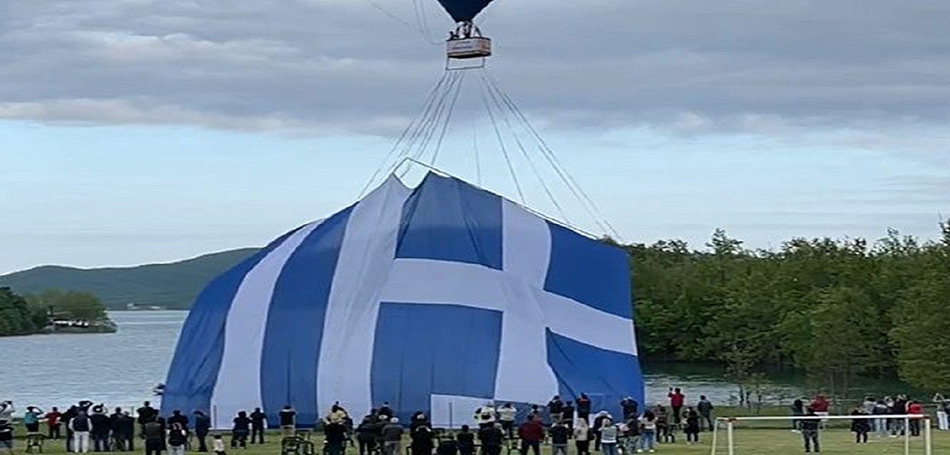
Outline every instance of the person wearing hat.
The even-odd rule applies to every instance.
[[[404,431],[402,426],[399,423],[399,419],[393,416],[386,425],[382,428],[382,432],[384,443],[385,455],[400,455],[401,451],[400,449],[402,436]]]

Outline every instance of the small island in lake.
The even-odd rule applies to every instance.
[[[70,291],[49,290],[37,295],[28,294],[22,297],[8,287],[0,287],[0,336],[14,336],[47,333],[111,333],[117,330],[116,324],[107,317],[105,305],[94,295],[89,293]]]

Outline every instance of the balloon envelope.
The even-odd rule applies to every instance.
[[[470,21],[482,11],[492,0],[439,0],[439,2],[452,17],[457,22]]]

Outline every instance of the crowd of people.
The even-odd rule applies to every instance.
[[[358,448],[359,455],[401,455],[404,436],[408,435],[410,455],[500,455],[504,448],[514,448],[524,455],[539,455],[542,443],[549,442],[554,455],[568,455],[572,444],[576,455],[590,455],[594,452],[610,455],[655,452],[658,444],[675,443],[679,434],[683,434],[686,444],[698,444],[701,432],[715,429],[714,405],[704,396],[691,403],[680,388],[669,388],[668,404],[643,408],[630,396],[619,402],[621,415],[612,415],[605,411],[593,412],[591,399],[583,393],[575,400],[563,400],[556,395],[547,404],[518,408],[510,402],[502,405],[488,404],[475,410],[476,429],[466,425],[452,434],[434,428],[426,414],[419,410],[404,425],[387,402],[372,410],[356,424],[345,409],[337,402],[316,424],[324,433],[324,449],[327,455],[344,455],[348,444]],[[54,406],[47,411],[30,405],[23,414],[22,422],[28,435],[39,435],[52,440],[63,439],[68,452],[135,452],[137,440],[145,455],[184,455],[187,450],[225,455],[227,447],[221,433],[212,435],[212,420],[199,409],[188,415],[178,410],[164,417],[147,402],[134,411],[81,401],[62,412]],[[886,419],[884,415],[924,414],[922,404],[903,395],[878,399],[869,397],[851,411],[851,428],[857,443],[866,443],[871,432],[879,437],[920,436],[920,419]],[[802,433],[806,452],[820,452],[819,434],[825,422],[820,418],[829,414],[831,403],[820,394],[807,404],[796,399],[791,408],[793,431]],[[229,448],[245,448],[250,444],[264,444],[269,421],[267,413],[256,407],[252,412],[240,411],[232,420]],[[282,441],[298,437],[297,412],[288,404],[275,415]],[[13,450],[12,402],[0,402],[0,449]],[[941,429],[946,427],[950,401],[938,395],[938,421]]]

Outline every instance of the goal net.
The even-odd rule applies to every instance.
[[[739,455],[767,453],[777,455],[802,453],[806,451],[837,454],[872,455],[933,455],[931,419],[925,415],[890,415],[830,416],[767,416],[718,418],[712,436],[712,455]]]

